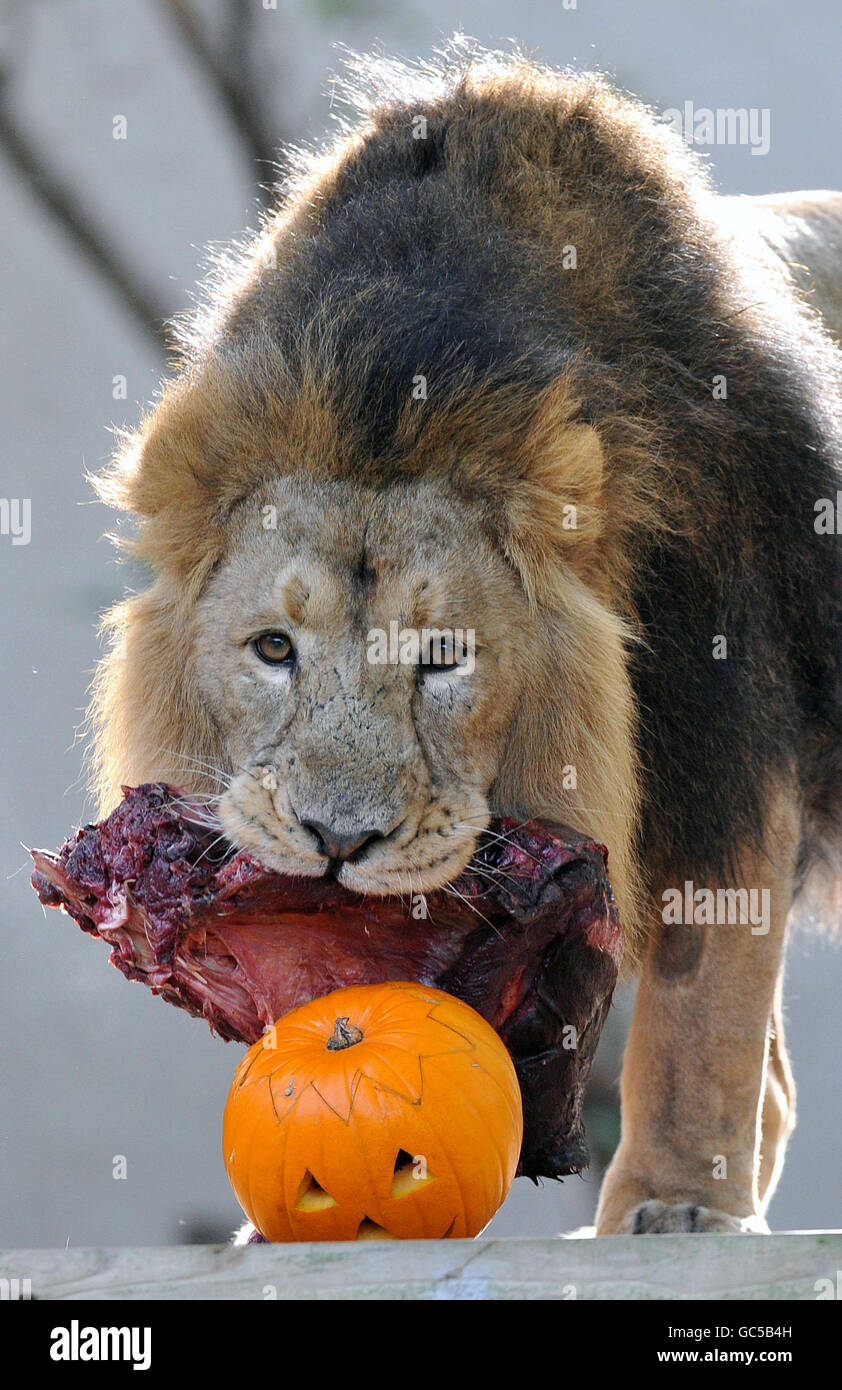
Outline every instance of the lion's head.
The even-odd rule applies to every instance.
[[[263,443],[256,473],[226,445],[231,472],[217,471],[207,432],[234,410],[214,372],[210,396],[194,381],[167,397],[150,420],[133,455],[123,460],[117,486],[143,520],[136,545],[158,573],[153,585],[110,615],[118,639],[97,674],[95,702],[102,810],[115,804],[121,785],[165,779],[207,796],[228,838],[282,873],[335,874],[348,888],[383,894],[427,891],[448,883],[466,866],[490,815],[544,816],[578,826],[610,844],[618,896],[624,892],[633,793],[632,715],[625,667],[623,626],[600,598],[598,574],[582,579],[598,518],[581,485],[590,468],[599,477],[600,449],[591,427],[558,419],[564,393],[553,387],[533,411],[525,439],[509,438],[505,459],[518,477],[495,470],[483,431],[475,448],[475,476],[457,477],[428,463],[385,480],[320,471],[312,448],[299,453],[292,411],[281,448]],[[535,450],[562,473],[562,455],[574,468],[551,508]],[[310,440],[330,439],[328,423],[311,404]],[[579,526],[562,530],[564,507],[577,509]]]

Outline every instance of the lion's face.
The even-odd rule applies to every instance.
[[[427,891],[442,885],[462,871],[489,816],[489,793],[499,766],[502,742],[520,692],[524,663],[518,658],[527,621],[526,604],[514,574],[484,533],[474,508],[437,483],[405,483],[377,492],[347,483],[282,479],[241,506],[230,524],[230,545],[196,606],[192,644],[197,693],[218,731],[223,764],[231,775],[218,807],[227,837],[282,873],[319,876],[331,872],[348,888],[380,894]],[[373,635],[450,629],[476,645],[460,665],[460,639],[447,665],[398,661]]]

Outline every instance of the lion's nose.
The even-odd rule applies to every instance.
[[[382,838],[381,833],[375,829],[368,829],[348,834],[339,833],[319,821],[303,821],[302,824],[314,834],[319,844],[320,851],[330,859],[342,861],[346,860],[372,840]]]

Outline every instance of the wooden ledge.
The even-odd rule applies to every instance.
[[[816,1300],[842,1268],[842,1231],[814,1231],[758,1236],[704,1235],[666,1235],[601,1239],[520,1238],[352,1244],[267,1245],[236,1248],[230,1245],[0,1251],[0,1297],[17,1297],[28,1279],[32,1299],[276,1299],[410,1300],[611,1299]]]

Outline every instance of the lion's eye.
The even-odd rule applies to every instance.
[[[442,653],[436,652],[419,661],[419,668],[422,673],[429,672],[445,673],[457,669],[463,662],[451,659],[446,659]]]
[[[421,676],[428,673],[444,674],[469,666],[471,653],[463,640],[446,637],[437,637],[427,643],[421,653],[418,665]]]
[[[252,642],[252,648],[261,660],[271,665],[278,665],[289,664],[294,660],[295,652],[289,637],[282,633],[276,632],[269,632],[261,635]]]

